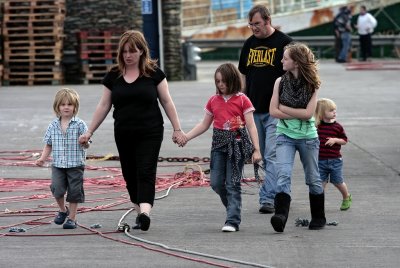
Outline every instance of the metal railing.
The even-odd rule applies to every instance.
[[[199,28],[212,25],[217,25],[243,21],[247,21],[247,14],[254,4],[262,4],[267,6],[270,10],[271,14],[284,14],[320,8],[336,6],[360,1],[354,0],[284,0],[182,0],[182,24],[183,28]]]
[[[303,42],[309,46],[312,47],[318,57],[322,57],[324,49],[334,49],[334,35],[330,36],[291,36],[296,41]],[[194,45],[202,49],[230,48],[236,48],[240,49],[243,45],[245,39],[191,39],[190,42]],[[380,53],[380,57],[384,57],[384,51],[385,47],[393,47],[397,57],[400,57],[400,34],[398,35],[373,35],[372,37],[373,47],[379,47]],[[358,56],[358,50],[359,44],[357,34],[352,37],[352,48]]]

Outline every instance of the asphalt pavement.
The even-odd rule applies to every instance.
[[[111,113],[95,134],[88,153],[92,158],[88,160],[85,181],[86,202],[80,206],[78,217],[79,228],[72,230],[65,230],[51,222],[57,209],[48,187],[50,175],[50,168],[33,166],[33,161],[43,147],[42,139],[47,126],[53,117],[52,106],[54,94],[61,86],[18,86],[0,87],[0,267],[42,268],[53,267],[223,267],[400,267],[400,261],[400,141],[400,71],[395,68],[346,69],[346,65],[327,60],[320,63],[321,87],[319,96],[333,99],[338,106],[338,121],[344,126],[350,142],[342,148],[345,181],[353,197],[352,207],[347,211],[340,211],[341,195],[331,184],[326,189],[326,215],[328,223],[338,223],[314,232],[295,224],[297,218],[310,219],[308,192],[300,162],[297,158],[292,181],[292,202],[288,221],[284,233],[276,233],[270,224],[270,215],[258,214],[258,186],[251,165],[246,165],[245,174],[248,179],[243,185],[242,222],[239,233],[221,233],[226,214],[217,195],[206,185],[208,174],[200,175],[209,168],[207,160],[211,143],[211,130],[181,148],[171,142],[172,128],[165,116],[165,136],[160,155],[164,161],[158,164],[159,191],[151,216],[152,221],[149,232],[131,230],[127,232],[117,230],[119,223],[125,222],[131,227],[135,219],[121,177],[113,133],[113,121]],[[216,67],[223,62],[198,62],[198,81],[169,82],[170,91],[178,111],[183,130],[188,131],[204,117],[203,107],[215,90],[213,75]],[[89,123],[102,91],[101,85],[65,85],[78,90],[81,100],[80,117]],[[400,62],[391,60],[392,66],[400,66]],[[175,183],[183,187],[167,189]],[[175,162],[185,157],[187,162]]]

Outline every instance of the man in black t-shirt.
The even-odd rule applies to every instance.
[[[245,92],[252,102],[255,108],[254,117],[258,132],[261,152],[263,156],[264,167],[266,171],[266,176],[259,193],[260,213],[274,213],[274,202],[276,187],[275,160],[276,156],[276,126],[277,120],[269,115],[269,107],[274,85],[276,79],[284,74],[281,62],[285,46],[293,40],[290,37],[271,26],[271,16],[269,11],[264,5],[256,5],[248,12],[249,26],[254,34],[246,40],[242,48],[238,67],[243,76],[245,83]]]

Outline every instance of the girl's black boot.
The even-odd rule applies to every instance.
[[[286,224],[289,212],[291,197],[287,194],[283,192],[276,194],[274,202],[275,202],[275,213],[271,218],[271,223],[273,227],[276,232],[283,232]]]
[[[322,229],[326,225],[326,221],[324,207],[324,193],[315,195],[310,193],[309,195],[311,214],[312,218],[308,228],[311,230],[315,230]]]

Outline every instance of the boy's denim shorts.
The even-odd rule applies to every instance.
[[[343,162],[342,158],[337,158],[333,159],[319,160],[318,165],[319,167],[320,177],[323,182],[330,182],[333,184],[341,184],[344,182],[342,169],[343,171]]]
[[[51,192],[55,198],[60,198],[64,197],[65,193],[67,193],[66,201],[74,203],[83,203],[85,199],[84,191],[83,186],[83,182],[84,166],[69,168],[60,168],[52,166],[52,182],[50,186]]]

